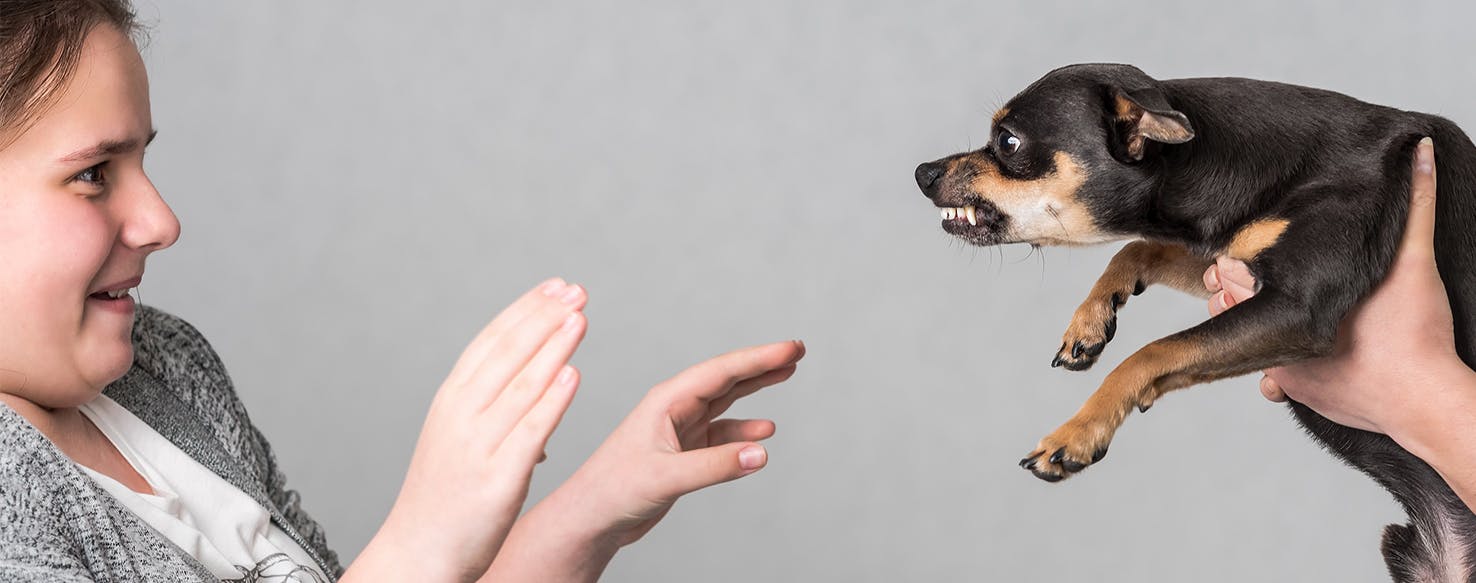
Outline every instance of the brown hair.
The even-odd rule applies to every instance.
[[[0,0],[0,149],[6,146],[33,124],[74,74],[86,36],[97,24],[111,25],[132,38],[140,32],[130,0]]]

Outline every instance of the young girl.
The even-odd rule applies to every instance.
[[[498,315],[468,346],[433,400],[401,492],[383,525],[356,561],[344,572],[318,526],[287,487],[265,438],[253,427],[219,359],[195,329],[160,310],[136,305],[128,293],[144,278],[146,257],[175,243],[181,227],[142,169],[143,151],[153,136],[146,72],[132,36],[135,26],[127,0],[0,0],[0,579],[8,581],[259,581],[471,581],[482,577],[513,581],[595,580],[616,551],[652,529],[682,494],[753,473],[766,465],[766,450],[756,442],[774,434],[770,421],[716,419],[737,399],[789,378],[805,350],[795,341],[743,349],[698,365],[657,386],[569,480],[519,519],[534,465],[575,392],[579,373],[566,364],[585,332],[585,290],[557,279],[544,282]]]

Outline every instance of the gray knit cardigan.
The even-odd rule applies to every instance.
[[[216,580],[205,567],[141,520],[100,487],[15,410],[0,403],[0,581],[30,581],[167,582]],[[135,362],[126,375],[106,388],[104,392],[205,466],[256,499],[271,513],[273,522],[299,543],[327,575],[336,579],[343,572],[336,555],[327,547],[322,529],[299,505],[298,493],[288,489],[268,443],[251,422],[218,356],[195,328],[180,319],[151,307],[140,306],[133,331]]]

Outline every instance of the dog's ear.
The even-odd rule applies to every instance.
[[[1156,88],[1129,90],[1115,87],[1111,89],[1109,103],[1115,129],[1115,139],[1131,161],[1140,161],[1144,158],[1147,141],[1174,144],[1187,142],[1195,136],[1194,131],[1187,117],[1170,106],[1162,91]]]

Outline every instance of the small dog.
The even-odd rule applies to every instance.
[[[1102,460],[1114,433],[1134,408],[1144,412],[1168,391],[1329,354],[1341,319],[1385,276],[1398,247],[1408,210],[1412,155],[1421,137],[1432,136],[1438,149],[1436,257],[1452,304],[1457,349],[1468,367],[1476,362],[1476,238],[1469,224],[1476,210],[1476,147],[1454,123],[1440,117],[1377,106],[1325,90],[1238,78],[1157,80],[1130,65],[1086,64],[1054,69],[996,112],[987,146],[919,165],[914,176],[923,193],[941,209],[944,230],[971,244],[1089,245],[1130,238],[1075,312],[1051,365],[1073,370],[1089,369],[1114,335],[1117,313],[1130,297],[1157,283],[1207,298],[1201,275],[1219,254],[1245,261],[1259,282],[1257,295],[1196,326],[1148,344],[1116,367],[1072,419],[1040,441],[1020,464],[1042,480],[1056,482]],[[1406,508],[1411,523],[1386,527],[1381,549],[1395,581],[1476,581],[1476,518],[1433,469],[1385,436],[1340,426],[1293,402],[1294,415],[1327,449],[1380,482]]]

